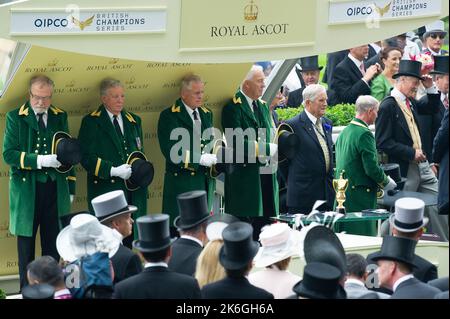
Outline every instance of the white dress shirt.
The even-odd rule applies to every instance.
[[[122,134],[124,134],[123,121],[121,114],[120,112],[117,116],[117,118]],[[113,119],[114,121],[114,114],[112,113],[105,107],[106,110],[111,121],[114,127]]]

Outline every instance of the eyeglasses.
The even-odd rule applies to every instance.
[[[438,39],[443,39],[445,38],[445,34],[432,33],[431,35],[430,33],[430,37],[433,39],[440,38]]]
[[[34,94],[30,92],[30,94],[31,98],[32,98],[37,101],[41,100],[42,102],[46,102],[50,100],[53,97],[51,96],[47,96],[43,97],[35,95]]]

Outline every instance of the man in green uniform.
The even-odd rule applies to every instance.
[[[215,186],[214,179],[210,178],[209,167],[217,163],[217,156],[211,153],[213,137],[213,115],[210,110],[202,106],[204,93],[204,84],[199,76],[191,74],[184,77],[181,82],[181,97],[170,107],[164,110],[160,115],[158,126],[158,137],[161,150],[166,160],[164,182],[163,200],[162,211],[170,216],[170,225],[179,214],[176,197],[182,193],[195,190],[205,190],[208,195],[208,207],[211,209]],[[171,226],[172,236],[174,230]]]
[[[130,178],[132,170],[127,160],[132,152],[137,151],[143,152],[143,137],[140,117],[124,109],[125,97],[123,85],[118,80],[107,78],[100,83],[100,92],[102,104],[97,110],[85,116],[82,121],[79,133],[79,137],[83,154],[81,164],[87,171],[87,199],[90,211],[92,211],[91,200],[99,195],[116,190],[123,190],[128,203],[137,207],[136,218],[147,213],[147,203],[148,191],[146,187],[130,191],[126,188],[125,181]],[[124,241],[125,246],[130,247],[134,236],[129,236]]]
[[[348,187],[346,191],[346,199],[344,204],[347,212],[359,212],[365,209],[375,209],[377,202],[377,191],[379,187],[384,188],[385,191],[395,188],[397,186],[393,179],[386,175],[378,163],[376,146],[374,137],[368,126],[374,123],[378,113],[379,103],[374,97],[365,95],[358,98],[356,102],[356,116],[350,123],[341,133],[338,138],[335,145],[336,153],[336,178],[339,178],[341,172],[345,170],[344,177],[349,180]],[[376,236],[376,224],[372,221],[364,222],[352,222],[340,226],[340,231],[344,230],[352,234]]]
[[[260,99],[263,93],[265,77],[261,67],[254,65],[247,75],[240,88],[233,98],[222,110],[222,126],[229,146],[232,145],[235,156],[235,171],[225,177],[225,212],[245,219],[253,224],[255,234],[259,235],[259,231],[264,224],[269,222],[268,218],[278,214],[278,184],[275,170],[269,163],[269,158],[277,152],[277,145],[270,142],[274,129],[273,121],[268,107],[265,102]]]
[[[68,132],[67,113],[51,104],[54,82],[46,76],[38,75],[30,79],[29,93],[30,99],[20,107],[7,113],[6,124],[3,147],[3,158],[10,167],[10,190],[9,194],[10,216],[9,232],[17,237],[18,258],[20,282],[21,289],[27,283],[26,266],[35,259],[35,241],[38,225],[40,229],[42,255],[49,255],[59,261],[59,257],[56,247],[56,238],[59,232],[59,216],[70,213],[70,206],[75,190],[75,176],[72,171],[65,173],[58,172],[54,169],[61,166],[56,154],[52,154],[51,148],[53,135],[59,131]]]

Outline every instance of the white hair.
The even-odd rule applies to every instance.
[[[258,65],[253,65],[247,74],[244,80],[251,80],[257,72],[263,72],[263,70],[262,66]]]
[[[307,86],[306,86],[302,93],[304,104],[308,100],[312,102],[314,102],[318,95],[322,93],[326,93],[326,91],[325,87],[319,84],[312,84]]]
[[[372,96],[368,95],[362,95],[357,98],[356,103],[356,114],[361,115],[373,108],[378,108],[379,104],[378,100]]]

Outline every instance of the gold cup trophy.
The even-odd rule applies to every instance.
[[[343,175],[345,171],[343,169],[340,174],[340,175],[339,179],[333,179],[333,187],[336,193],[336,201],[338,204],[336,208],[336,212],[341,214],[345,214],[346,210],[343,204],[345,201],[346,197],[345,193],[348,186],[348,179],[344,179]]]

